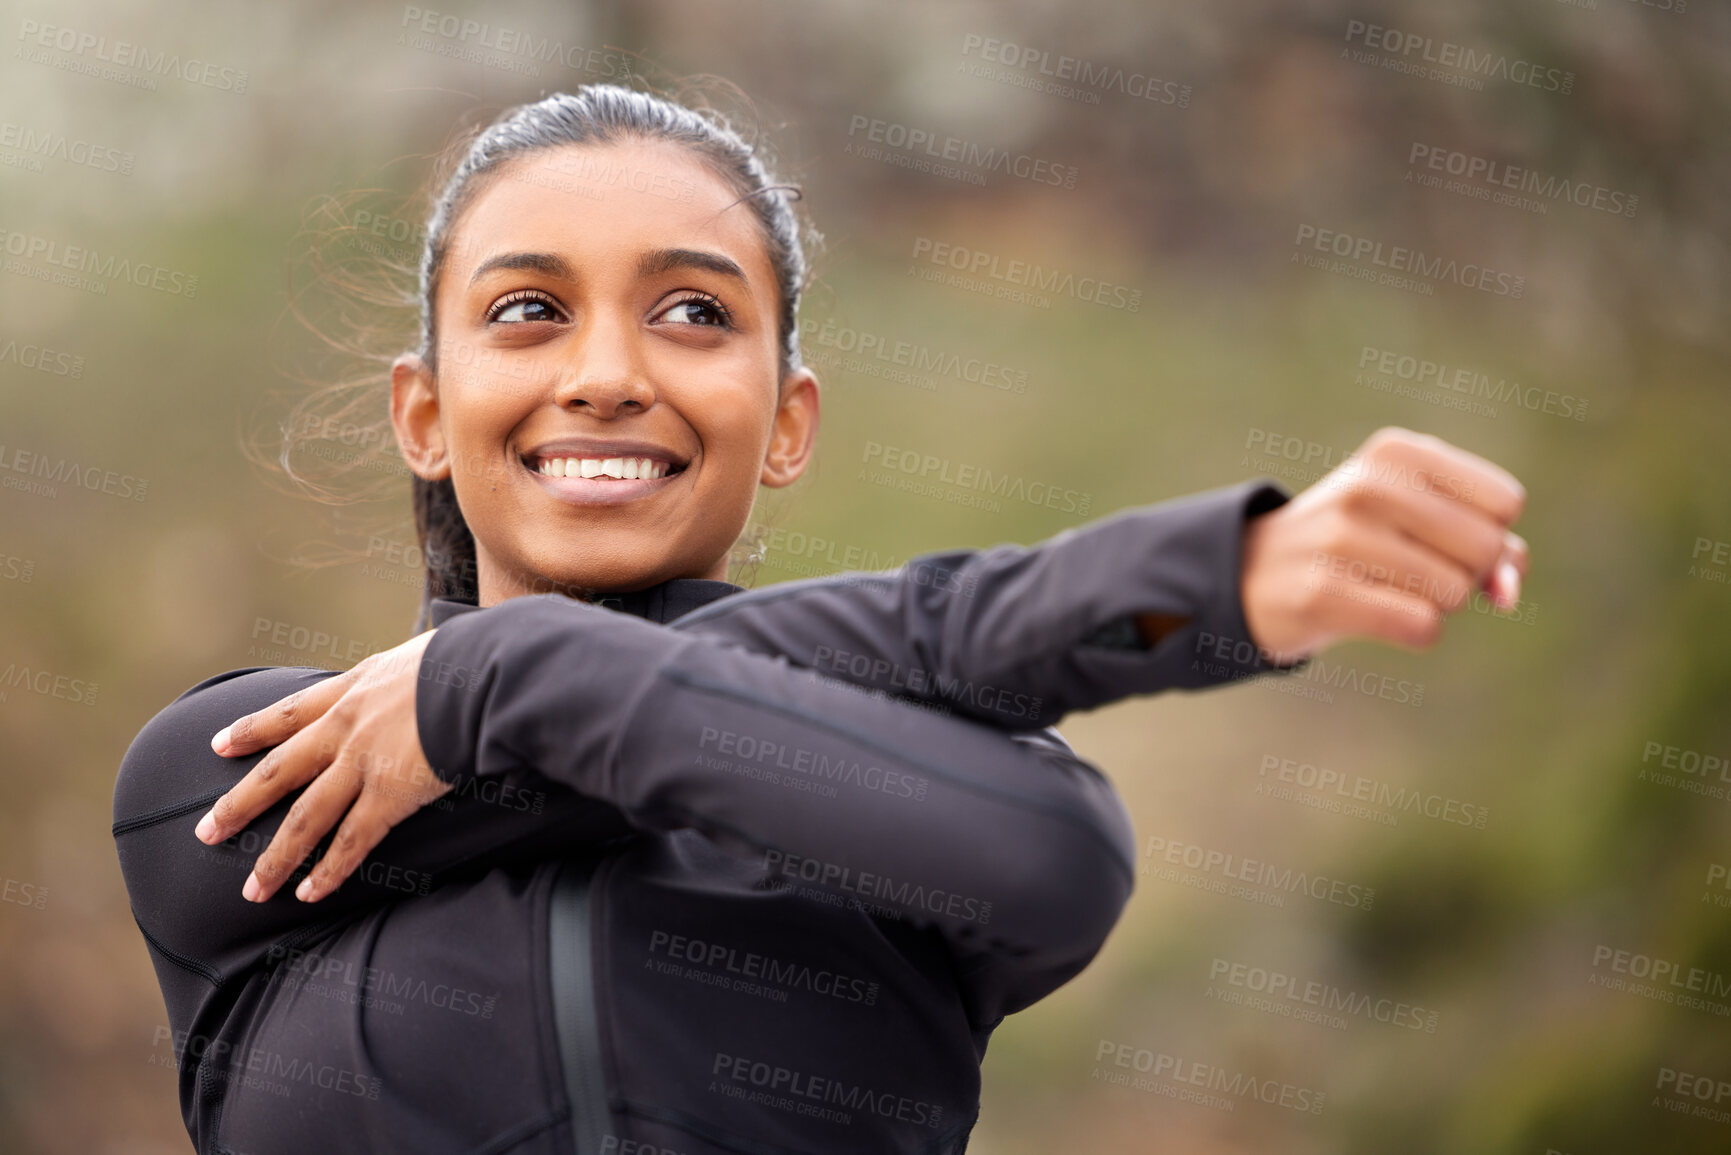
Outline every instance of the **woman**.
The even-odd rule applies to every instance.
[[[798,360],[796,314],[805,269],[791,203],[747,144],[720,122],[645,93],[592,85],[512,110],[474,139],[434,205],[421,268],[422,346],[392,365],[390,418],[413,481],[421,545],[437,562],[416,637],[343,673],[303,668],[238,669],[195,685],[149,721],[124,756],[115,792],[115,837],[133,908],[165,994],[188,1130],[200,1152],[962,1152],[978,1112],[979,1064],[996,1025],[1078,974],[1101,947],[1132,889],[1134,838],[1118,795],[1051,727],[1065,713],[1168,687],[1195,688],[1301,663],[1336,637],[1367,635],[1423,647],[1475,586],[1512,605],[1526,547],[1506,528],[1521,512],[1520,486],[1494,465],[1425,436],[1384,429],[1342,470],[1296,498],[1257,481],[1112,515],[1036,545],[928,553],[900,570],[743,590],[724,578],[759,485],[790,485],[808,462],[818,422],[817,380]],[[1345,559],[1357,597],[1315,579],[1326,557]]]

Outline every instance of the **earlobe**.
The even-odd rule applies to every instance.
[[[440,417],[439,398],[435,377],[423,358],[415,353],[404,353],[394,360],[391,367],[391,420],[403,459],[414,473],[425,480],[440,480],[450,475],[451,469]]]
[[[779,489],[791,484],[802,475],[814,449],[820,414],[818,379],[808,367],[802,367],[783,377],[778,405],[760,479],[761,485]]]

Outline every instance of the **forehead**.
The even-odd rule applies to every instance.
[[[674,247],[718,249],[744,267],[755,293],[773,292],[774,276],[753,209],[704,162],[683,145],[629,138],[605,144],[561,145],[512,158],[493,171],[454,226],[447,251],[447,283],[465,284],[471,271],[490,256],[509,251],[559,252],[572,256],[573,263],[631,257],[646,249]]]

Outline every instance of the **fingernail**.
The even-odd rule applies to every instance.
[[[313,893],[313,888],[310,877],[303,879],[297,887],[295,893],[297,898],[302,901],[310,901]]]
[[[216,831],[216,824],[214,818],[214,810],[206,813],[199,821],[195,830],[195,836],[205,843],[213,842]]]
[[[223,728],[214,735],[211,742],[213,750],[219,754],[223,752],[228,743],[232,724]]]
[[[243,898],[251,902],[259,902],[262,887],[255,873],[250,873],[243,887]]]
[[[1521,583],[1521,578],[1517,569],[1511,561],[1505,560],[1499,563],[1497,569],[1502,605],[1506,609],[1512,609],[1518,603]]]

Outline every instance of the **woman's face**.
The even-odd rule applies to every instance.
[[[434,300],[437,380],[420,358],[406,354],[393,365],[392,418],[405,459],[421,478],[450,478],[476,544],[480,605],[548,589],[626,591],[677,577],[726,578],[728,551],[746,525],[760,484],[779,488],[797,480],[811,452],[818,422],[817,380],[803,368],[778,381],[778,288],[753,210],[689,151],[667,142],[629,140],[605,145],[564,146],[516,157],[491,174],[453,227]]]

